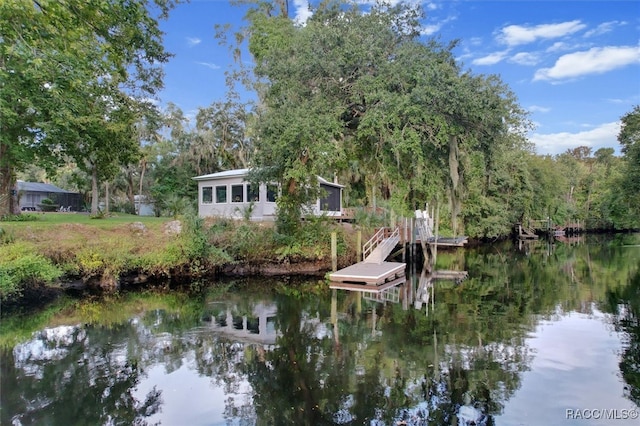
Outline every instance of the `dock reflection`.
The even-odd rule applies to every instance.
[[[332,302],[337,298],[337,291],[342,291],[358,293],[362,299],[375,302],[401,304],[404,310],[408,310],[412,306],[419,311],[426,305],[426,314],[429,314],[429,304],[434,305],[434,289],[436,281],[452,281],[455,285],[459,284],[468,277],[468,271],[441,270],[428,271],[428,268],[423,268],[419,276],[415,274],[409,274],[386,283],[378,285],[338,282],[330,282],[330,287],[333,291]]]

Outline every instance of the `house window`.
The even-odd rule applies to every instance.
[[[202,203],[205,204],[211,204],[213,201],[213,187],[202,187]]]
[[[273,184],[269,184],[268,186],[267,184],[267,201],[270,202],[276,202],[276,201],[278,197],[278,189],[277,185]]]
[[[259,202],[259,187],[256,185],[247,184],[247,197],[248,201],[253,202]]]
[[[226,185],[222,185],[224,186],[216,186],[216,203],[226,203],[227,201],[227,189]]]
[[[244,185],[232,185],[231,188],[232,201],[236,203],[239,203],[244,202]]]

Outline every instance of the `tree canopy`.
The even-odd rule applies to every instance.
[[[71,160],[84,166],[86,158],[106,176],[113,165],[126,159],[114,157],[107,152],[135,152],[134,139],[124,136],[140,111],[139,104],[162,88],[162,64],[171,57],[164,49],[158,19],[164,18],[173,4],[173,0],[149,0],[88,2],[81,0],[0,1],[0,112],[3,117],[0,134],[0,216],[15,210],[15,198],[12,193],[16,170],[37,159],[40,165],[50,166]]]
[[[134,211],[134,193],[154,198],[157,215],[197,200],[193,176],[241,167],[253,169],[252,180],[280,184],[283,193],[278,199],[279,230],[295,232],[305,205],[320,196],[317,175],[344,184],[344,206],[391,210],[400,215],[412,215],[413,210],[438,203],[442,232],[492,239],[510,234],[514,222],[549,218],[558,224],[579,221],[594,229],[627,229],[640,227],[640,150],[638,142],[638,106],[621,118],[620,151],[579,146],[557,156],[537,156],[525,135],[532,125],[514,93],[498,76],[473,73],[455,58],[456,40],[447,43],[421,35],[422,8],[409,3],[368,5],[332,0],[320,2],[304,25],[289,18],[287,0],[237,0],[247,7],[246,25],[229,46],[236,59],[246,46],[254,60],[240,62],[227,75],[229,94],[199,108],[193,117],[170,102],[162,110],[149,101],[162,86],[162,64],[169,60],[158,24],[174,5],[174,0],[38,1],[0,2],[0,217],[17,209],[16,194],[12,193],[17,171],[23,176],[43,176],[34,167],[48,168],[47,178],[75,184],[80,192],[91,193],[92,211],[97,210],[101,182],[106,196],[126,211]],[[257,101],[242,101],[235,86],[241,82],[256,93]],[[231,38],[225,26],[217,28],[221,42]]]
[[[515,96],[497,76],[474,75],[457,63],[452,52],[456,42],[445,45],[434,39],[426,40],[420,37],[421,8],[405,4],[393,6],[376,4],[364,13],[358,5],[331,1],[321,3],[304,26],[299,25],[261,4],[248,13],[249,49],[255,60],[255,72],[260,88],[260,138],[256,146],[255,167],[261,171],[260,180],[277,180],[283,184],[283,195],[280,199],[282,213],[292,218],[299,217],[298,205],[317,195],[312,191],[315,175],[340,176],[352,192],[361,190],[360,198],[367,204],[375,206],[378,198],[390,200],[391,206],[401,212],[408,212],[433,200],[448,201],[454,231],[464,200],[468,195],[467,179],[478,167],[480,175],[490,175],[499,166],[504,150],[528,150],[523,136],[528,124],[524,111],[518,106]]]

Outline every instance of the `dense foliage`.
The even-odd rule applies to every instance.
[[[64,162],[72,162],[89,175],[94,190],[93,211],[97,210],[97,182],[113,179],[119,166],[134,161],[137,157],[139,141],[132,137],[134,124],[149,106],[146,101],[162,87],[162,64],[170,58],[163,45],[158,19],[166,17],[173,0],[151,0],[86,2],[82,0],[59,1],[55,0],[18,0],[0,2],[0,110],[2,117],[0,127],[0,215],[13,213],[16,208],[15,173],[34,161],[51,169]]]
[[[67,8],[45,1],[40,8],[29,2],[2,3],[2,77],[1,96],[3,120],[0,166],[4,215],[9,207],[9,187],[16,171],[23,180],[40,181],[46,176],[68,189],[83,192],[96,210],[99,190],[111,208],[134,213],[134,193],[155,201],[156,215],[177,215],[195,203],[197,189],[192,177],[234,168],[254,168],[253,180],[280,182],[283,194],[279,199],[279,231],[291,235],[298,233],[300,205],[318,196],[312,191],[317,175],[344,183],[344,206],[382,208],[404,216],[428,203],[439,206],[442,232],[481,238],[496,238],[509,234],[514,223],[550,218],[556,224],[579,222],[594,230],[640,228],[640,107],[621,117],[620,156],[612,149],[575,148],[557,156],[536,155],[526,137],[531,124],[513,92],[495,75],[478,75],[454,59],[455,41],[448,44],[419,35],[420,8],[404,4],[367,7],[336,1],[321,2],[305,25],[296,24],[288,15],[285,1],[250,1],[244,30],[229,42],[236,57],[247,46],[254,68],[246,69],[246,61],[238,61],[241,72],[231,73],[229,97],[199,108],[193,119],[170,102],[163,111],[123,94],[153,94],[161,84],[159,69],[137,62],[143,52],[159,64],[167,59],[148,1],[127,2],[132,21],[113,22],[121,2],[104,2],[104,10],[72,1]],[[95,28],[66,26],[59,30],[58,23],[81,19],[71,11],[82,14],[103,13],[105,20]],[[243,102],[234,86],[240,81],[256,94],[257,102]],[[112,30],[119,24],[124,38],[102,39],[100,31]],[[38,31],[14,22],[38,21],[51,32]],[[161,18],[172,2],[157,1]],[[125,43],[138,35],[143,38],[129,49]],[[56,167],[62,159],[72,160],[63,167]]]

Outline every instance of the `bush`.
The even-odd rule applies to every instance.
[[[11,222],[18,222],[35,221],[40,220],[40,217],[34,214],[22,213],[20,214],[14,214],[2,216],[0,219],[0,221]]]
[[[224,263],[232,259],[220,249],[211,244],[210,237],[214,230],[206,227],[204,219],[200,217],[191,209],[187,208],[187,212],[184,218],[184,227],[181,236],[181,241],[183,253],[186,257],[186,261],[191,265],[192,273],[197,276],[204,271],[197,271],[209,265],[214,265]]]
[[[360,208],[355,209],[355,223],[364,228],[372,228],[384,226],[388,222],[388,218],[386,212],[381,209],[374,211],[370,209]]]
[[[32,245],[25,243],[14,243],[0,246],[0,301],[4,302],[11,299],[19,297],[27,286],[34,285],[48,284],[59,278],[62,274],[61,270],[55,266],[47,259],[41,255],[35,253],[35,249]]]
[[[54,201],[48,198],[43,198],[38,205],[38,206],[42,211],[46,212],[50,212],[55,211],[57,210],[59,206],[53,202]]]

